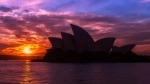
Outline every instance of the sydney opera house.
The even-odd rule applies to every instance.
[[[50,37],[48,38],[52,46],[51,49],[47,49],[47,53],[45,54],[44,59],[45,61],[56,62],[91,62],[95,62],[112,61],[125,61],[130,60],[137,59],[136,54],[132,52],[132,49],[137,45],[133,44],[124,45],[120,47],[118,47],[113,45],[116,39],[117,38],[112,37],[108,37],[99,39],[100,40],[94,41],[93,39],[88,32],[87,32],[82,28],[76,25],[71,24],[71,27],[74,35],[68,33],[62,32],[61,33],[62,38],[52,37]]]

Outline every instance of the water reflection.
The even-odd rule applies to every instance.
[[[1,65],[0,72],[0,84],[150,84],[150,66],[149,68],[150,64],[148,63],[86,63],[82,64],[78,63],[51,63],[39,62],[21,61],[0,61],[0,67]]]
[[[32,83],[31,70],[30,72],[31,68],[31,62],[28,60],[26,60],[25,63],[23,70],[22,79],[21,84],[32,84]]]

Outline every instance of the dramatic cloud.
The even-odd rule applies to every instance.
[[[5,7],[4,6],[0,6],[0,11],[5,12],[11,12],[13,10],[11,8]]]
[[[0,38],[1,54],[7,54],[20,55],[23,53],[19,51],[25,46],[32,46],[35,53],[34,55],[44,55],[47,48],[52,47],[47,38],[51,36],[57,37],[61,37],[60,32],[73,33],[69,24],[72,23],[80,26],[90,33],[95,41],[101,38],[108,37],[116,37],[115,45],[120,46],[128,44],[138,44],[134,49],[135,52],[139,54],[146,54],[150,55],[149,51],[150,43],[150,14],[148,0],[116,0],[118,1],[110,0],[94,0],[90,1],[84,0],[61,0],[63,1],[57,0],[29,0],[0,0],[0,30],[1,28],[0,34],[2,38]],[[139,49],[144,47],[144,50]],[[15,52],[19,52],[18,54]]]

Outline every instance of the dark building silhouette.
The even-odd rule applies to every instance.
[[[115,53],[127,54],[129,52],[137,45],[135,44],[128,44],[130,45],[125,45],[120,47],[114,46],[112,48],[112,52]]]
[[[52,49],[58,49],[56,48],[63,49],[62,40],[61,38],[51,37],[48,38],[52,46]]]
[[[113,45],[116,39],[117,38],[112,37],[108,37],[100,39],[94,42],[94,41],[90,35],[90,34],[80,27],[72,24],[71,25],[74,35],[69,34],[64,32],[61,32],[62,39],[60,38],[53,37],[49,37],[49,40],[52,46],[52,48],[47,50],[47,53],[46,53],[43,61],[50,62],[124,62],[139,61],[143,61],[143,58],[135,54],[132,50],[136,45],[137,44],[131,44],[125,45],[120,47],[114,46]]]
[[[63,32],[61,32],[62,39],[63,45],[63,49],[65,52],[70,51],[77,51],[75,40],[74,36],[70,34]]]
[[[97,52],[98,51],[102,51],[106,53],[109,53],[111,49],[116,38],[111,37],[107,37],[107,38],[100,39],[95,42],[95,51]]]
[[[94,41],[92,37],[91,38],[90,34],[80,27],[75,25],[71,24],[72,29],[74,34],[76,46],[77,46],[77,51],[79,52],[90,51],[94,51]]]

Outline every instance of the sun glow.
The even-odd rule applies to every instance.
[[[32,52],[32,51],[30,47],[25,47],[23,50],[24,53],[27,54],[31,54]]]
[[[48,47],[45,48],[46,45],[34,44],[24,44],[16,47],[12,47],[4,49],[2,52],[7,54],[10,55],[23,56],[41,56],[45,55],[45,51],[47,48]]]

